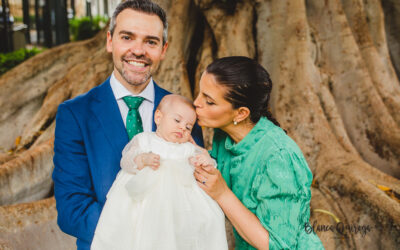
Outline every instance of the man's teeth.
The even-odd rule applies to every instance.
[[[128,61],[129,64],[137,67],[145,67],[145,64],[143,63],[138,62],[134,61]]]

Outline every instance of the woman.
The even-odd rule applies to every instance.
[[[200,81],[200,92],[194,103],[196,107],[199,125],[209,127],[216,128],[214,135],[211,156],[217,160],[218,170],[208,166],[196,166],[195,176],[201,188],[216,200],[234,227],[236,249],[324,249],[321,242],[315,233],[306,232],[305,227],[309,222],[312,174],[301,151],[295,143],[279,126],[268,110],[268,106],[272,85],[268,72],[254,60],[244,57],[225,57],[217,60],[208,66]]]

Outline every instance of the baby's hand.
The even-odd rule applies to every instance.
[[[160,165],[160,156],[156,154],[149,152],[151,153],[143,153],[138,155],[135,159],[135,161],[138,167],[138,170],[140,170],[147,166],[153,169],[153,170],[157,170]]]
[[[197,166],[206,166],[210,165],[214,166],[214,162],[212,158],[208,154],[198,154],[193,157],[190,158],[189,161],[192,165]]]

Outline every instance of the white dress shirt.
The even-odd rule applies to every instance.
[[[126,96],[132,96],[134,97],[139,96],[144,98],[144,99],[138,110],[142,120],[143,127],[143,131],[147,132],[151,132],[152,130],[153,117],[154,101],[155,98],[154,85],[152,78],[151,78],[149,83],[143,91],[137,95],[133,94],[127,89],[115,78],[114,74],[113,72],[110,79],[110,83],[114,96],[115,97],[121,114],[125,126],[126,128],[126,120],[129,109],[125,102],[121,99]]]

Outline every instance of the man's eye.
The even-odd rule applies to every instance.
[[[153,40],[148,40],[148,44],[153,45],[157,45],[157,42]]]
[[[128,36],[122,36],[122,39],[125,40],[130,40],[130,37]]]

